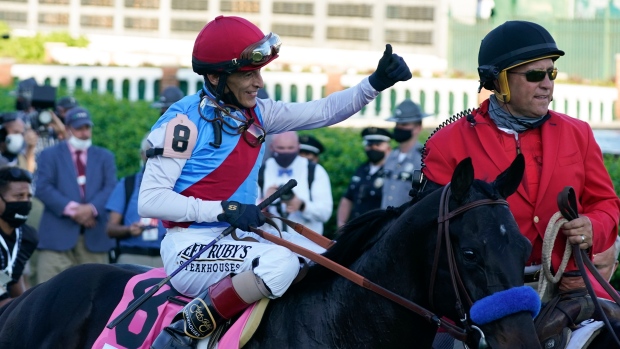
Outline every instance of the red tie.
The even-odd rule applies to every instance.
[[[80,150],[76,150],[75,155],[76,153],[76,164],[77,172],[78,176],[77,181],[80,186],[81,190],[82,197],[84,197],[85,193],[85,184],[86,180],[85,173],[85,165],[82,160],[81,157],[82,151]]]

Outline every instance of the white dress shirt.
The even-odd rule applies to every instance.
[[[304,202],[305,207],[303,211],[297,211],[289,214],[288,219],[301,224],[318,233],[323,234],[323,223],[327,222],[331,216],[333,209],[333,202],[330,181],[327,173],[321,165],[317,164],[315,168],[314,180],[310,189],[308,185],[308,159],[300,156],[297,156],[291,165],[287,169],[291,169],[291,176],[286,173],[279,174],[281,168],[272,157],[265,162],[264,175],[264,180],[262,196],[265,197],[265,191],[272,186],[280,186],[292,179],[297,180],[297,186],[292,189],[293,193]],[[272,214],[279,215],[277,208],[272,205],[269,209]],[[280,226],[282,228],[280,220],[275,220]]]

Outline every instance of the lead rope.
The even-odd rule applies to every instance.
[[[572,254],[571,246],[567,238],[563,257],[557,272],[554,276],[551,272],[551,255],[557,235],[562,225],[568,221],[564,218],[560,212],[556,212],[551,218],[546,228],[543,240],[542,253],[542,264],[541,266],[544,277],[539,278],[538,287],[538,293],[540,298],[543,299],[549,283],[557,284],[561,278]]]

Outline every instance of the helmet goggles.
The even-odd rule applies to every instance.
[[[241,66],[254,65],[262,65],[270,60],[274,56],[276,56],[279,52],[282,42],[279,36],[273,33],[270,33],[261,40],[249,46],[243,50],[239,58],[239,62]]]

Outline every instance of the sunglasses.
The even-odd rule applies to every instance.
[[[278,54],[282,43],[280,38],[277,34],[271,33],[258,42],[249,46],[241,53],[240,58],[244,60],[249,60],[254,65],[258,65],[263,63],[267,61],[274,55]]]
[[[557,68],[553,68],[546,70],[531,70],[524,72],[516,72],[508,71],[508,73],[513,74],[524,75],[528,82],[538,82],[543,81],[547,74],[551,81],[555,80],[557,76]]]

